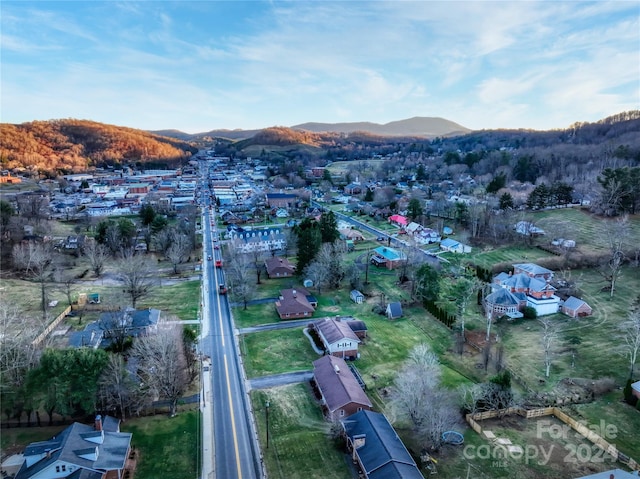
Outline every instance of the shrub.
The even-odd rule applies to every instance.
[[[536,309],[530,306],[526,306],[523,310],[523,317],[526,319],[536,319],[537,317],[537,313]]]

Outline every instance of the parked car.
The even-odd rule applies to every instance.
[[[219,287],[219,294],[221,295],[225,295],[227,293],[227,289],[225,285],[224,284],[220,284]]]

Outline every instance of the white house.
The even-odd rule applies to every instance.
[[[449,238],[446,239],[441,241],[440,246],[442,250],[457,253],[471,253],[472,247]]]
[[[361,341],[350,327],[348,323],[332,318],[324,318],[324,319],[314,322],[313,325],[323,343],[328,354],[343,358],[351,358],[355,359],[358,355],[358,347]]]

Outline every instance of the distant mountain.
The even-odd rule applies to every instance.
[[[413,118],[381,124],[366,122],[338,123],[319,123],[313,122],[296,125],[291,127],[292,129],[308,131],[320,133],[321,132],[350,133],[357,132],[365,132],[381,136],[397,136],[434,138],[435,137],[461,135],[473,131],[452,121],[436,117],[413,117]]]
[[[367,133],[378,136],[409,137],[423,138],[448,137],[469,133],[471,130],[454,122],[439,117],[415,117],[408,119],[381,124],[369,122],[331,123],[308,122],[290,127],[290,129],[315,133],[334,133],[347,134],[356,132],[361,133]],[[218,129],[194,134],[190,134],[171,129],[155,131],[150,133],[176,138],[187,141],[199,141],[208,138],[222,138],[232,140],[243,140],[251,138],[257,135],[262,131],[271,129],[267,128],[262,130]],[[270,127],[274,128],[287,128],[285,127]]]

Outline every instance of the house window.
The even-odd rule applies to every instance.
[[[358,412],[362,411],[362,407],[358,407],[357,410]]]
[[[344,416],[345,413],[344,410],[340,410],[340,415],[341,417]]]

